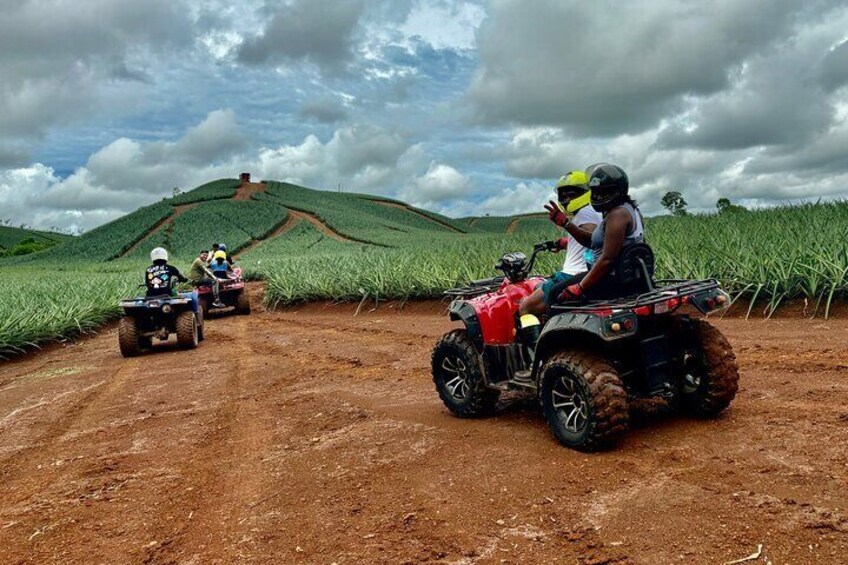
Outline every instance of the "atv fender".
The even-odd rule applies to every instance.
[[[470,338],[478,352],[483,352],[483,339],[481,325],[475,309],[471,304],[463,300],[454,300],[449,307],[449,313],[451,321],[462,321],[465,325],[468,337]]]
[[[602,351],[612,343],[636,335],[638,324],[638,318],[631,313],[625,312],[604,316],[589,312],[569,312],[556,315],[546,323],[541,333],[536,349],[536,366],[550,355],[567,347],[588,350]],[[625,320],[628,320],[630,329],[625,329],[616,333],[612,331],[612,324],[617,323],[623,326]]]

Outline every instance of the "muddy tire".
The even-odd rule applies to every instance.
[[[593,353],[576,351],[569,351],[555,354],[545,362],[541,377],[540,395],[545,416],[554,435],[565,446],[584,451],[594,451],[606,448],[615,443],[629,429],[629,411],[627,395],[617,370],[602,358]]]
[[[209,312],[211,305],[211,300],[205,297],[199,299],[200,305],[200,309],[202,312],[204,320]]]
[[[122,355],[127,358],[139,356],[142,351],[139,334],[134,317],[122,317],[119,323],[119,348]]]
[[[432,354],[432,375],[438,394],[445,405],[454,415],[465,418],[481,417],[492,413],[499,397],[500,391],[489,389],[485,385],[481,358],[464,329],[457,329],[448,333],[437,342]]]
[[[202,308],[198,308],[197,314],[198,332],[198,341],[203,341],[205,338],[205,313]]]
[[[196,314],[190,310],[179,314],[176,321],[176,331],[178,346],[182,349],[193,349],[197,347],[199,343],[199,334]]]
[[[236,301],[236,306],[235,310],[237,314],[242,315],[249,315],[251,312],[251,308],[250,299],[248,294],[246,290],[242,290],[238,295]]]
[[[698,320],[695,326],[698,335],[696,341],[700,344],[701,358],[684,378],[681,388],[681,411],[685,414],[701,418],[715,417],[728,407],[738,391],[738,365],[730,343],[720,331],[706,321]]]

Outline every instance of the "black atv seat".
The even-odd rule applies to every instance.
[[[589,303],[608,302],[613,300],[633,298],[645,293],[653,291],[656,285],[653,278],[655,270],[655,259],[654,254],[650,246],[644,243],[637,243],[623,249],[610,274],[602,282],[593,294],[590,289],[588,300],[569,301],[561,302],[555,305],[570,308],[586,307]]]

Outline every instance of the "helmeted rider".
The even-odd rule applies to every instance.
[[[232,257],[229,253],[227,249],[227,247],[224,243],[220,243],[219,245],[219,249],[218,250],[224,253],[226,258],[226,260],[230,265],[234,265],[234,261]]]
[[[212,305],[217,308],[226,306],[220,301],[220,284],[218,279],[208,265],[210,256],[208,250],[202,250],[191,266],[189,274],[190,283],[196,287],[209,286],[212,288],[214,300]]]
[[[599,163],[587,168],[592,206],[602,214],[602,220],[594,230],[586,230],[565,219],[560,225],[579,242],[589,248],[592,253],[590,269],[587,274],[577,280],[560,283],[551,291],[559,294],[559,300],[602,299],[616,298],[628,293],[629,289],[619,288],[610,276],[622,252],[630,246],[644,242],[644,222],[636,204],[629,195],[629,178],[622,168],[606,163]]]
[[[167,250],[161,247],[157,247],[151,251],[150,256],[152,265],[145,270],[145,283],[147,290],[147,297],[164,296],[177,296],[174,286],[177,282],[186,282],[189,280],[182,275],[178,269],[168,263],[169,257]]]
[[[556,251],[566,250],[566,255],[562,269],[544,282],[529,296],[522,301],[519,307],[520,321],[520,331],[522,340],[532,351],[538,338],[540,323],[536,315],[544,313],[548,307],[555,303],[559,293],[551,292],[555,287],[571,280],[587,272],[587,248],[575,240],[571,234],[567,234],[553,243]],[[588,185],[588,178],[584,171],[574,170],[561,177],[555,185],[556,201],[551,201],[545,207],[554,223],[562,226],[561,216],[573,215],[572,222],[586,231],[593,231],[601,221],[601,215],[593,209],[590,203],[590,193]]]
[[[212,261],[210,264],[210,268],[216,278],[221,279],[229,279],[229,274],[233,272],[232,266],[227,259],[227,255],[225,251],[219,249],[213,256]]]

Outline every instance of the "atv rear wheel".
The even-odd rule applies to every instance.
[[[699,333],[695,340],[700,346],[700,359],[693,359],[681,386],[681,409],[683,413],[702,418],[715,417],[728,407],[734,398],[738,388],[738,366],[732,347],[724,335],[715,327],[703,320],[697,320],[694,329]]]
[[[128,316],[120,319],[119,326],[119,348],[123,356],[128,358],[140,355],[142,350],[139,333],[134,318]]]
[[[546,361],[542,371],[540,393],[545,415],[553,434],[563,445],[583,451],[593,451],[610,446],[626,432],[629,426],[629,410],[626,392],[616,369],[600,357],[592,353],[576,351],[568,351],[554,355]]]
[[[242,290],[237,296],[236,307],[236,313],[240,315],[249,315],[251,312],[250,298],[246,290]]]
[[[190,311],[186,311],[179,314],[176,321],[176,332],[178,345],[182,349],[193,349],[197,347],[199,342],[199,335],[197,318],[194,312]]]
[[[203,341],[205,338],[205,313],[202,308],[198,308],[198,310],[196,313],[197,317],[198,329],[198,341]]]
[[[204,318],[208,315],[210,308],[211,304],[211,300],[205,297],[200,298],[200,310],[202,311]]]
[[[438,394],[447,408],[457,416],[465,418],[479,417],[490,414],[496,405],[500,392],[486,387],[480,357],[472,342],[464,329],[457,329],[448,333],[439,340],[432,353],[432,375]]]

